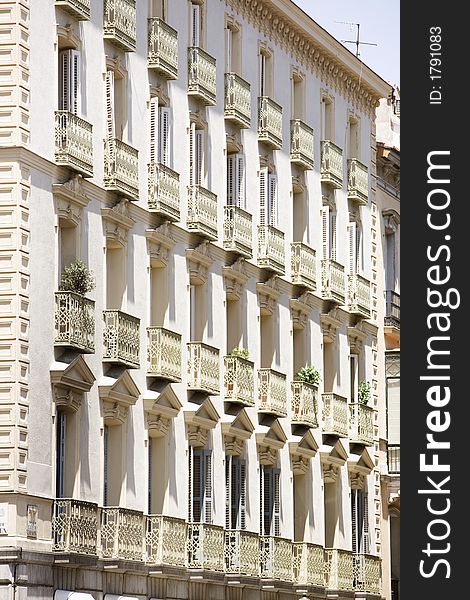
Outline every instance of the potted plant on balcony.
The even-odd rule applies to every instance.
[[[84,296],[95,288],[95,280],[93,274],[84,262],[78,259],[69,265],[63,270],[60,287],[61,291],[69,291]]]
[[[319,371],[312,365],[306,365],[299,370],[296,376],[296,381],[300,381],[316,387],[317,387],[321,379]]]
[[[231,358],[232,357],[238,357],[243,359],[248,360],[249,356],[249,352],[248,349],[241,347],[234,347],[230,353]]]
[[[370,399],[371,384],[367,381],[362,381],[359,386],[358,393],[358,403],[362,405],[367,405]]]

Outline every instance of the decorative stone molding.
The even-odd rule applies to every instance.
[[[205,108],[201,108],[196,111],[190,110],[189,116],[190,120],[190,123],[195,123],[196,127],[200,129],[207,129],[207,125],[208,125],[207,121],[205,117]]]
[[[125,78],[127,75],[127,69],[123,61],[125,61],[124,55],[123,57],[117,55],[114,57],[106,56],[106,71],[112,71],[120,78]]]
[[[53,392],[54,402],[57,410],[60,408],[63,412],[72,413],[76,413],[81,406],[82,402],[82,393],[80,392],[78,393],[70,388],[67,388],[55,385],[53,388]]]
[[[50,370],[54,401],[57,409],[59,407],[66,412],[77,412],[81,405],[84,393],[89,391],[95,382],[95,378],[91,370],[85,361],[84,356],[80,355],[69,363],[58,361],[53,364]]]
[[[322,463],[322,471],[323,475],[324,483],[335,483],[340,475],[340,466],[335,464],[327,463]]]
[[[387,209],[382,211],[382,215],[384,220],[384,225],[386,234],[397,233],[400,222],[400,216],[398,212],[393,209]]]
[[[354,446],[348,457],[347,462],[348,470],[351,486],[356,485],[364,486],[365,477],[371,473],[374,469],[375,465],[373,457],[368,449],[361,446]],[[352,488],[355,489],[362,489],[362,487]]]
[[[270,153],[267,154],[261,155],[260,155],[259,159],[260,163],[260,168],[267,168],[269,172],[276,172],[276,166]]]
[[[167,82],[165,81],[164,83],[156,86],[150,85],[150,98],[158,98],[158,102],[159,106],[170,106],[170,99],[167,92]]]
[[[393,377],[400,378],[400,352],[395,352],[397,351],[391,352],[390,351],[385,353],[385,365],[386,377]]]
[[[341,440],[337,439],[333,445],[327,444],[321,445],[319,449],[324,481],[326,483],[334,483],[340,475],[340,469],[345,463],[348,458],[348,454]]]
[[[224,437],[224,441],[225,455],[238,456],[242,454],[244,447],[244,441],[238,438],[225,435]]]
[[[278,450],[274,448],[267,446],[258,446],[258,454],[259,464],[267,466],[272,466],[276,465],[277,461],[277,456]]]
[[[218,413],[209,398],[206,398],[196,411],[184,409],[184,417],[187,429],[188,441],[192,447],[203,447],[207,445],[209,431],[215,428],[220,418]]]
[[[77,174],[64,183],[57,183],[52,185],[52,188],[56,213],[60,221],[64,221],[74,226],[78,226],[81,222],[83,209],[88,205],[90,199],[86,194],[83,183],[83,178]]]
[[[274,313],[277,301],[281,294],[279,288],[278,277],[274,275],[264,283],[257,283],[256,286],[261,315],[266,316],[272,316]]]
[[[292,468],[294,476],[297,475],[303,475],[309,472],[310,466],[310,460],[304,456],[300,455],[291,455]]]
[[[226,415],[221,425],[225,449],[225,454],[239,456],[243,451],[245,441],[250,438],[254,430],[254,426],[248,415],[246,410],[242,409],[235,418],[236,419],[231,420],[229,415]]]
[[[349,475],[350,485],[351,490],[362,490],[364,487],[365,483],[365,479],[364,475],[358,472],[353,471],[349,471]]]
[[[206,240],[194,249],[186,249],[186,256],[191,285],[204,285],[207,281],[209,267],[212,265],[213,261],[210,251],[210,243]]]
[[[103,376],[98,385],[99,394],[102,406],[102,411],[104,423],[111,426],[123,424],[126,421],[129,407],[134,405],[140,395],[140,391],[127,369],[116,377],[112,375],[107,375]]]
[[[172,234],[172,226],[170,222],[166,222],[154,229],[147,229],[146,232],[147,248],[150,261],[150,266],[153,268],[165,268],[168,263],[169,253],[175,244],[176,242]]]
[[[146,412],[146,424],[148,432],[149,437],[165,437],[168,433],[170,425],[170,419],[166,418],[161,415],[157,415]]]
[[[222,268],[222,271],[227,300],[233,300],[237,301],[240,300],[245,284],[248,280],[248,276],[246,270],[246,264],[244,258],[238,258],[233,264]]]
[[[68,24],[64,26],[57,24],[57,36],[59,44],[59,48],[62,50],[69,49],[79,49],[81,45],[81,41],[80,37],[76,34],[72,25]]]
[[[320,317],[320,322],[323,338],[324,343],[331,343],[335,342],[337,329],[341,326],[342,322],[330,313],[323,313]]]
[[[292,465],[294,475],[302,475],[309,471],[310,465],[310,459],[314,457],[318,449],[318,445],[311,431],[309,430],[302,436],[298,436],[296,435],[292,436],[292,441],[289,441],[289,449]]]
[[[273,466],[277,461],[277,452],[283,447],[287,440],[287,437],[278,419],[274,419],[270,425],[259,425],[256,429],[255,435],[258,452],[259,462],[267,466]]]
[[[347,331],[350,353],[355,354],[360,354],[362,350],[364,342],[368,335],[360,329],[360,323],[355,327],[348,327]]]
[[[115,248],[127,246],[128,236],[128,231],[132,228],[136,221],[130,216],[129,205],[129,201],[122,197],[114,206],[102,208],[101,213],[103,221],[104,233],[107,243],[110,248]]]
[[[305,193],[306,190],[305,177],[304,171],[301,171],[300,174],[294,175],[293,173],[292,178],[292,189],[294,194],[300,194]]]
[[[297,298],[290,299],[290,307],[291,317],[293,324],[293,329],[303,330],[308,322],[308,318],[314,306],[313,296],[309,291],[305,292]]]
[[[159,437],[166,436],[168,432],[171,420],[177,416],[182,406],[170,383],[165,385],[159,390],[147,390],[143,399],[144,410],[149,437]]]
[[[226,132],[226,145],[227,153],[241,153],[243,148],[240,137],[239,131],[232,132]]]

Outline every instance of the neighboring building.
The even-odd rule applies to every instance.
[[[180,0],[171,2],[135,0],[0,0],[0,470],[0,598],[73,600],[162,599],[283,600],[306,597],[377,597],[389,593],[388,573],[381,582],[382,528],[381,464],[385,426],[382,275],[380,240],[383,222],[376,181],[375,108],[391,87],[288,0]],[[60,289],[63,270],[74,270],[78,284],[86,284],[77,259],[86,263],[96,279],[96,288]],[[296,374],[306,364],[319,370],[307,369],[305,382]]]
[[[379,353],[384,359],[380,367],[379,381],[385,384],[379,395],[386,397],[386,412],[381,413],[379,426],[381,447],[383,520],[383,566],[384,580],[390,581],[390,589],[385,590],[388,599],[399,600],[400,562],[400,228],[400,102],[399,91],[396,87],[389,98],[381,100],[377,113],[377,191],[376,195],[377,211],[380,217],[378,235],[380,251],[378,253],[378,270],[381,276],[378,280],[377,294],[386,301],[379,304],[378,316],[381,333],[379,337]]]

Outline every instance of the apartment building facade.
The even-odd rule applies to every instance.
[[[389,96],[389,86],[288,0],[237,0],[151,1],[117,0],[0,1],[0,215],[0,411],[0,598],[46,598],[80,600],[230,598],[244,600],[388,595],[389,584],[383,577],[381,454],[384,446],[385,378],[382,374],[379,213],[376,178],[375,110],[380,98]]]

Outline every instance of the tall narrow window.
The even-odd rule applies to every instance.
[[[241,74],[241,55],[240,32],[239,26],[232,21],[228,21],[225,30],[225,73],[234,73]]]
[[[350,275],[363,272],[363,252],[362,229],[359,223],[353,222],[348,223],[348,249],[349,253],[348,270]]]
[[[58,411],[56,417],[57,421],[56,426],[56,498],[63,498],[65,494],[65,471],[66,449],[66,436],[67,416],[63,411]]]
[[[119,506],[121,502],[124,487],[123,485],[125,474],[123,448],[125,442],[123,434],[126,430],[122,424],[105,424],[103,431],[103,506]]]
[[[78,116],[80,107],[79,104],[80,96],[79,92],[80,82],[80,53],[74,49],[67,49],[59,52],[59,95],[58,102],[59,110],[67,111]]]
[[[227,204],[245,208],[245,158],[243,154],[229,154],[227,157]]]
[[[329,259],[336,260],[336,213],[330,210],[329,206],[323,206],[322,211],[322,249],[323,259],[327,260]]]
[[[150,0],[150,17],[160,18],[165,22],[167,17],[166,12],[166,0]]]
[[[334,107],[332,100],[329,98],[322,97],[321,104],[321,140],[325,140],[334,141],[333,113]]]
[[[267,168],[262,168],[260,171],[259,181],[260,189],[259,193],[260,203],[260,226],[270,225],[276,227],[278,223],[277,180],[276,174],[270,173]]]
[[[353,489],[351,492],[351,505],[352,527],[352,549],[354,554],[368,554],[370,550],[369,521],[368,516],[368,496],[366,491]]]
[[[171,167],[172,163],[171,156],[171,111],[169,107],[162,106],[158,106],[158,98],[152,98],[150,102],[150,162],[153,163],[157,162],[166,166]]]
[[[352,159],[353,158],[360,158],[360,143],[359,120],[355,117],[350,117],[349,121],[348,142],[348,157]]]
[[[385,273],[386,281],[386,286],[387,290],[395,290],[396,282],[396,268],[395,251],[396,253],[395,232],[390,233],[386,234],[386,275]]]
[[[259,55],[259,96],[272,96],[272,56],[271,52],[261,48]]]
[[[204,161],[205,139],[205,131],[201,129],[197,129],[195,123],[191,123],[190,130],[190,185],[204,185],[205,181],[205,166]]]
[[[280,536],[280,470],[275,468],[263,466],[262,464],[260,472],[260,488],[261,492],[260,503],[260,534],[267,536]]]
[[[226,529],[233,529],[242,530],[246,528],[246,464],[245,460],[239,457],[231,456],[226,456]]]
[[[105,79],[106,99],[107,139],[118,139],[123,140],[126,127],[127,127],[127,78],[111,70],[107,70]]]
[[[292,119],[304,119],[304,91],[305,81],[303,77],[297,74],[293,74],[292,79]]]
[[[353,354],[350,357],[350,401],[353,403],[357,403],[358,399],[359,371],[358,364],[358,356]]]
[[[212,450],[189,447],[189,522],[196,522],[212,523]]]
[[[191,5],[190,39],[190,46],[195,47],[201,47],[202,16],[202,8],[200,4],[192,2]]]
[[[108,506],[109,497],[108,476],[108,469],[109,447],[109,426],[105,425],[103,432],[103,506]]]

